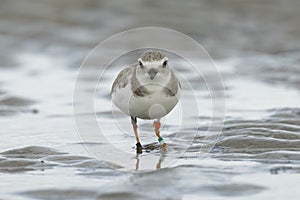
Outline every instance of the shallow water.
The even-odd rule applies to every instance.
[[[84,1],[15,1],[9,0],[0,2],[0,38],[2,50],[0,56],[0,199],[230,199],[234,198],[243,199],[297,199],[299,192],[296,187],[300,182],[300,68],[298,0],[280,1],[207,1],[183,3],[173,3],[157,1],[125,4],[121,7],[116,3],[90,0]],[[121,65],[131,64],[142,51],[131,52],[115,62],[100,81],[95,97],[94,112],[84,111],[78,116],[83,122],[86,132],[78,134],[73,116],[73,89],[80,63],[93,47],[108,36],[131,27],[152,25],[173,28],[191,36],[203,44],[212,56],[223,78],[226,95],[226,112],[224,126],[220,135],[209,130],[211,123],[212,105],[210,95],[203,80],[194,76],[190,66],[174,55],[168,55],[183,84],[181,104],[162,121],[162,133],[168,144],[168,151],[161,151],[153,133],[151,122],[139,120],[141,139],[145,147],[143,154],[135,155],[134,141],[129,118],[115,109],[111,104],[109,97],[110,86]],[[97,58],[81,80],[84,91],[91,92],[94,88],[93,82],[98,79]],[[126,153],[124,157],[109,151],[110,147],[106,141],[98,139],[97,130],[90,127],[89,116],[95,116],[108,141],[112,143],[116,149]],[[193,95],[199,97],[199,112],[194,108]],[[199,59],[197,64],[205,66],[209,60]],[[183,108],[188,114],[181,114]],[[97,161],[99,155],[104,157]],[[215,88],[218,93],[221,88]]]

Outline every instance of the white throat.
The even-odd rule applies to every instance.
[[[170,81],[171,77],[171,72],[170,72],[166,74],[162,74],[158,73],[153,80],[150,79],[148,74],[147,73],[145,74],[138,74],[136,75],[138,80],[139,81],[141,85],[157,85],[166,86],[169,81]]]

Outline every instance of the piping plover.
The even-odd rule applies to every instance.
[[[168,59],[165,55],[158,51],[147,51],[141,56],[135,64],[124,69],[119,73],[114,82],[111,89],[111,94],[112,102],[122,111],[131,117],[131,121],[136,139],[137,153],[142,153],[142,146],[140,142],[137,130],[137,118],[150,120],[155,119],[153,124],[155,133],[163,148],[167,146],[160,134],[160,119],[169,113],[176,105],[180,97],[180,91],[181,87],[178,79],[168,64]]]

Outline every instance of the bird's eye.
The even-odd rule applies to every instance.
[[[164,69],[166,67],[168,62],[166,61],[164,61],[162,65]]]
[[[139,64],[141,68],[144,68],[143,64],[140,60],[139,63]]]

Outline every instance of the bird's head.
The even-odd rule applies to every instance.
[[[136,71],[138,79],[142,82],[147,83],[145,82],[152,83],[150,82],[157,83],[161,83],[167,81],[169,78],[170,73],[170,69],[168,63],[168,59],[165,55],[158,51],[146,51],[138,60],[137,69]]]

